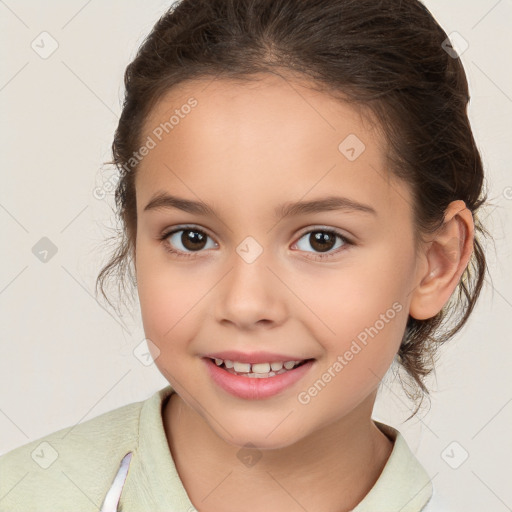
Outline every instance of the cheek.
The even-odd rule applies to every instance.
[[[355,284],[345,283],[353,294],[348,298],[340,297],[338,301],[322,299],[325,309],[330,315],[326,322],[330,331],[316,321],[310,328],[315,338],[323,347],[325,355],[319,361],[319,368],[311,382],[307,382],[302,390],[304,401],[315,401],[314,408],[333,411],[334,415],[344,415],[357,406],[376,389],[392,363],[400,344],[407,319],[407,310],[398,298],[398,294],[374,287],[370,293],[363,294],[364,289]],[[314,397],[322,395],[321,399],[317,401]]]
[[[365,300],[356,304],[354,299],[348,303],[341,303],[336,311],[338,317],[329,324],[334,334],[320,336],[319,330],[316,334],[317,339],[321,340],[327,354],[326,367],[331,366],[337,360],[344,368],[337,367],[338,372],[342,371],[351,381],[358,381],[363,372],[371,380],[376,380],[382,378],[392,361],[399,347],[407,319],[407,311],[402,302],[389,295],[377,296],[373,295],[371,300]]]
[[[403,258],[403,253],[397,255],[388,250],[374,253],[371,258],[355,258],[343,269],[333,271],[329,279],[315,280],[313,278],[304,280],[302,286],[303,292],[308,298],[308,308],[315,313],[309,322],[309,327],[316,339],[322,344],[327,356],[323,364],[327,370],[333,365],[339,355],[343,360],[343,373],[357,390],[356,382],[361,383],[361,378],[376,381],[384,375],[398,350],[408,317],[407,299],[413,267],[411,261]],[[337,364],[337,372],[332,369],[337,375],[342,372]]]
[[[190,337],[190,330],[193,323],[193,310],[198,304],[204,294],[204,287],[199,284],[199,280],[194,278],[179,265],[171,264],[165,260],[165,256],[160,255],[157,251],[148,251],[140,250],[137,256],[137,286],[143,324],[146,337],[163,350],[164,344],[166,351],[173,348],[179,340],[185,340]]]
[[[303,291],[302,296],[307,297],[306,305],[314,315],[310,318],[316,318],[319,325],[318,332],[322,333],[318,339],[329,338],[335,339],[355,337],[366,328],[378,323],[378,329],[383,329],[380,320],[383,315],[387,331],[391,330],[387,327],[397,323],[396,319],[402,320],[403,315],[402,311],[406,309],[405,298],[408,289],[404,281],[398,277],[394,280],[381,265],[375,270],[370,270],[363,264],[333,272],[331,278],[320,280],[303,278],[301,286]]]

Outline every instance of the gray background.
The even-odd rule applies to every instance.
[[[159,0],[57,1],[47,2],[0,0],[0,101],[1,114],[0,258],[0,454],[51,432],[86,420],[130,402],[143,400],[168,383],[154,366],[144,359],[144,335],[137,303],[134,318],[127,314],[119,317],[94,298],[94,280],[107,256],[105,240],[115,224],[112,192],[98,200],[94,194],[115,171],[101,164],[109,159],[111,142],[121,108],[123,71],[141,42],[170,3]],[[497,242],[487,247],[491,277],[466,328],[443,349],[438,369],[429,381],[433,400],[416,418],[404,423],[412,408],[390,372],[383,382],[373,417],[399,428],[432,477],[435,487],[454,511],[512,510],[512,440],[510,435],[512,415],[510,372],[512,357],[508,320],[512,314],[511,246],[512,178],[508,156],[512,139],[512,72],[510,68],[512,8],[511,0],[429,0],[425,2],[447,33],[458,32],[470,45],[462,55],[471,88],[470,117],[487,171],[488,192],[493,204],[482,217]],[[58,251],[43,262],[33,252],[52,246]],[[48,56],[53,44],[59,47]]]

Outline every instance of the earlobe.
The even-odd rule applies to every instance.
[[[420,320],[431,318],[437,314],[448,301],[458,284],[462,275],[468,264],[473,250],[474,224],[472,213],[461,199],[450,203],[446,210],[443,224],[429,242],[428,248],[423,256],[426,262],[423,266],[417,280],[419,284],[412,292],[409,314],[414,318]]]

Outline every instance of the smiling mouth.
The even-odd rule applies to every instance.
[[[250,378],[268,378],[290,372],[303,365],[314,359],[308,359],[282,362],[262,363],[241,363],[235,361],[209,358],[216,366],[234,375]]]

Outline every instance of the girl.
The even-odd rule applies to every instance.
[[[68,510],[213,512],[286,510],[316,512],[411,512],[439,510],[431,480],[397,429],[371,419],[379,383],[395,360],[403,367],[417,391],[405,390],[420,403],[436,349],[466,323],[482,288],[486,264],[479,236],[487,233],[476,216],[484,203],[482,165],[466,113],[469,96],[465,73],[444,32],[418,0],[181,0],[160,18],[125,72],[126,97],[113,144],[113,162],[121,173],[115,196],[125,231],[118,250],[97,278],[102,291],[106,279],[121,269],[136,283],[149,351],[169,385],[144,402],[135,402],[11,451],[0,458],[0,510],[5,511]]]

